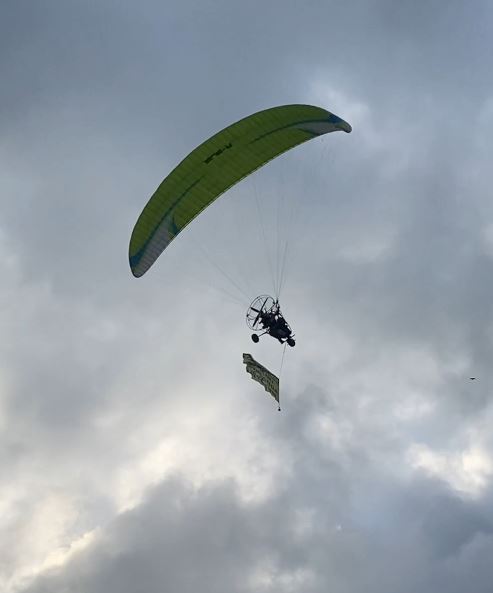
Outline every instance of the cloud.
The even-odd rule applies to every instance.
[[[490,74],[491,2],[449,3],[358,1],[352,3],[189,1],[172,4],[49,0],[38,6],[10,3],[0,21],[0,96],[1,282],[0,289],[0,588],[8,592],[77,591],[191,590],[384,592],[457,591],[489,591],[491,579],[491,303],[491,104]],[[130,231],[147,198],[166,175],[193,147],[225,125],[259,109],[288,102],[320,103],[351,122],[354,130],[292,152],[237,187],[200,218],[143,279],[136,281],[128,271],[127,252]],[[266,208],[294,203],[282,306],[298,340],[295,349],[286,353],[281,381],[282,414],[245,376],[240,354],[253,348],[237,303],[268,290],[267,257],[252,199],[254,192]],[[277,372],[282,352],[266,340],[255,346],[255,357]],[[211,259],[241,283],[240,294],[207,260]]]

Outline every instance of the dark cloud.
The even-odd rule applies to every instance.
[[[311,476],[304,459],[296,463],[296,474],[279,496],[259,504],[245,504],[239,499],[232,481],[194,489],[180,478],[169,479],[151,492],[140,507],[121,516],[109,525],[94,544],[78,554],[64,567],[41,577],[24,591],[28,593],[70,591],[134,591],[144,587],[148,592],[164,590],[245,591],[271,590],[290,591],[296,588],[319,593],[330,587],[336,592],[365,590],[391,592],[434,591],[437,583],[449,582],[453,590],[462,590],[453,581],[459,564],[461,584],[474,580],[476,591],[488,591],[489,581],[487,552],[491,549],[491,514],[487,506],[461,501],[436,483],[420,480],[401,484],[382,474],[378,467],[352,467],[351,475],[334,472],[335,459],[328,463],[315,455],[312,461],[319,466]],[[307,443],[295,438],[295,444],[305,451]],[[348,492],[340,493],[340,486],[344,481]]]

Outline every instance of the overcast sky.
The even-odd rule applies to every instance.
[[[304,0],[181,0],[128,2],[113,0],[3,0],[0,10],[0,304],[0,591],[7,593],[361,593],[488,593],[492,590],[493,518],[492,347],[493,333],[493,149],[492,2],[455,0]],[[335,133],[298,148],[233,189],[181,235],[143,278],[134,279],[128,265],[128,241],[137,217],[157,185],[189,151],[219,129],[258,110],[288,103],[318,104],[352,123],[353,134]],[[282,303],[298,342],[286,351],[281,378],[282,410],[245,372],[241,354],[246,351],[278,373],[283,348],[267,336],[254,345],[243,317],[250,298],[271,291],[268,262],[271,246],[261,232],[280,203],[289,247]]]

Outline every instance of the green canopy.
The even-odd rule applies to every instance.
[[[203,210],[233,185],[269,161],[297,145],[324,134],[339,130],[350,132],[352,126],[335,115],[319,107],[304,105],[287,105],[271,108],[251,115],[222,130],[193,150],[164,180],[152,196],[142,212],[132,232],[129,250],[130,267],[134,276],[140,277],[148,270],[171,241]]]

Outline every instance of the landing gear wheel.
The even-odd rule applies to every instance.
[[[251,336],[252,340],[254,343],[258,343],[259,341],[259,336],[256,334],[252,334]]]
[[[288,338],[287,343],[290,347],[294,347],[295,345],[295,340],[292,338]]]

